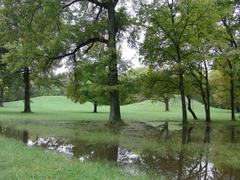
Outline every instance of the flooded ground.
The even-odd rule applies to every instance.
[[[69,158],[77,158],[80,162],[93,161],[108,161],[122,168],[128,173],[135,175],[138,175],[150,173],[158,177],[169,179],[240,179],[240,168],[225,165],[220,163],[213,156],[214,153],[218,151],[219,146],[223,146],[240,147],[240,127],[235,125],[208,124],[200,123],[193,125],[182,126],[175,123],[163,123],[155,127],[141,124],[137,126],[146,129],[136,133],[136,131],[134,123],[123,128],[117,132],[112,132],[123,134],[129,136],[138,134],[139,137],[145,137],[155,139],[159,144],[158,149],[154,152],[154,148],[144,149],[139,148],[139,145],[136,141],[131,147],[127,146],[123,143],[92,143],[78,139],[65,139],[52,136],[48,137],[41,137],[37,134],[6,127],[0,127],[0,134],[7,137],[13,137],[22,141],[29,146],[35,146],[42,147],[49,150],[65,154]],[[160,150],[164,148],[164,153]],[[224,159],[229,157],[220,157]]]

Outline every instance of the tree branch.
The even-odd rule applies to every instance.
[[[103,8],[108,9],[107,3],[103,3],[98,1],[99,0],[86,0],[89,2],[94,4]],[[74,0],[69,3],[63,6],[63,9],[70,7],[72,5],[77,2],[83,1],[85,0]]]
[[[103,38],[95,37],[96,38],[91,38],[87,40],[86,41],[79,44],[78,45],[73,51],[65,54],[61,55],[51,58],[52,59],[63,59],[61,58],[67,57],[73,55],[80,49],[83,47],[96,42],[101,42],[107,44],[108,42],[109,41]]]

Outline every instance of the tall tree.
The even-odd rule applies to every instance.
[[[118,76],[119,74],[118,70],[117,47],[117,43],[121,37],[121,31],[127,27],[129,22],[124,7],[115,8],[120,4],[118,0],[109,0],[105,1],[91,0],[81,1],[83,0],[78,0],[76,1],[62,1],[61,3],[63,11],[62,16],[62,30],[59,36],[60,42],[65,51],[60,51],[55,47],[56,51],[54,53],[50,52],[48,55],[52,61],[63,58],[68,57],[76,56],[79,52],[83,53],[87,53],[90,51],[94,44],[103,44],[107,50],[106,54],[108,58],[108,62],[106,67],[108,68],[108,81],[110,101],[110,108],[109,123],[120,123],[122,122],[120,110],[119,92],[118,88],[119,82]]]
[[[234,121],[236,120],[235,114],[236,108],[236,100],[235,96],[236,92],[235,93],[236,86],[235,88],[236,77],[239,71],[238,69],[239,63],[239,59],[240,53],[239,49],[240,43],[239,39],[240,37],[239,32],[240,22],[239,24],[240,14],[240,2],[238,1],[221,1],[218,5],[222,7],[224,7],[224,13],[222,13],[221,20],[221,26],[223,26],[225,31],[221,35],[222,40],[218,45],[218,50],[217,50],[220,56],[217,60],[216,63],[219,68],[227,75],[228,75],[230,79],[229,84],[229,90],[231,106],[231,120]]]
[[[189,61],[188,57],[193,51],[190,44],[190,38],[193,33],[192,29],[197,22],[202,21],[207,18],[206,10],[211,2],[207,1],[199,1],[195,0],[189,1],[183,0],[177,1],[171,0],[173,1],[155,1],[150,5],[144,6],[142,12],[143,21],[148,23],[142,23],[146,28],[146,36],[145,41],[142,47],[142,54],[144,57],[144,62],[157,69],[162,67],[167,66],[175,71],[178,76],[179,81],[179,92],[181,96],[182,112],[182,121],[185,125],[187,122],[187,107],[185,97],[186,95],[184,82],[185,66],[187,61]]]
[[[31,112],[30,101],[30,73],[38,73],[42,71],[42,68],[45,63],[45,59],[42,59],[39,54],[43,48],[42,47],[49,43],[50,32],[55,32],[51,34],[51,35],[56,34],[57,30],[54,31],[52,30],[54,26],[50,24],[58,22],[50,21],[50,17],[54,17],[58,15],[51,12],[57,9],[54,5],[58,5],[55,2],[49,3],[43,0],[38,1],[28,1],[28,4],[24,1],[3,1],[0,9],[1,17],[1,28],[3,31],[1,34],[1,41],[3,41],[8,52],[4,57],[5,63],[7,63],[8,69],[15,73],[22,73],[25,86],[25,95],[24,112]],[[50,9],[50,4],[53,9]]]

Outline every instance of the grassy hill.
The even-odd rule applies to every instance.
[[[23,101],[20,101],[5,103],[5,107],[0,109],[0,120],[13,120],[15,121],[20,119],[29,120],[97,120],[101,121],[102,120],[107,121],[108,118],[109,106],[100,106],[98,109],[99,113],[96,114],[92,113],[93,107],[92,103],[78,104],[74,103],[70,100],[65,97],[61,96],[44,96],[42,97],[32,98],[32,114],[26,114],[20,113],[23,109]],[[127,105],[121,106],[122,116],[123,120],[128,121],[152,121],[150,122],[159,121],[181,121],[181,105],[180,100],[177,96],[176,98],[171,100],[170,105],[170,112],[164,112],[164,104],[160,102],[154,103],[150,101],[145,101],[138,103]],[[230,111],[216,108],[212,108],[212,120],[230,120]],[[204,109],[203,104],[193,100],[193,108],[195,112],[200,119],[204,119]],[[189,118],[192,119],[191,115],[189,113]]]

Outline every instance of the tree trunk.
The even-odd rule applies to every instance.
[[[24,74],[23,72],[24,80],[25,89],[24,104],[24,113],[29,113],[31,112],[30,99],[30,72],[29,68],[24,68]]]
[[[235,83],[234,85],[234,79],[232,74],[231,76],[230,86],[230,90],[231,104],[231,119],[232,121],[236,121],[235,112],[235,94],[234,90],[235,86],[234,88]]]
[[[210,122],[211,121],[210,118],[210,113],[207,100],[206,93],[205,92],[202,84],[200,84],[200,88],[202,99],[204,104],[205,114],[206,122]]]
[[[185,92],[184,81],[184,77],[182,73],[180,73],[179,76],[179,87],[181,95],[182,111],[182,120],[183,124],[187,124],[188,123],[187,116],[186,102],[185,97]]]
[[[164,97],[165,111],[169,112],[169,98],[168,97]]]
[[[236,105],[236,112],[239,113],[240,111],[240,106],[238,105]]]
[[[117,65],[118,65],[117,61],[116,42],[116,37],[117,31],[115,15],[115,8],[116,4],[115,4],[114,0],[108,0],[108,22],[109,20],[108,29],[109,38],[108,41],[109,58],[109,85],[110,85],[112,89],[110,91],[110,114],[109,119],[110,123],[118,123],[122,121],[121,118],[120,110],[119,93],[117,89],[118,81],[118,72]]]
[[[187,97],[188,103],[188,109],[190,113],[191,113],[194,120],[198,120],[198,119],[195,113],[192,108],[191,103],[191,96],[188,95]]]
[[[97,113],[97,108],[98,106],[96,102],[93,103],[94,107],[93,113]]]
[[[5,106],[3,105],[4,99],[4,86],[2,83],[0,86],[0,107],[1,107]]]
[[[209,122],[211,121],[211,114],[210,109],[211,111],[210,107],[211,109],[210,102],[210,91],[209,82],[208,73],[208,69],[206,61],[204,61],[205,74],[206,86],[206,91],[205,89],[206,93],[206,103],[207,107],[206,111],[207,109],[206,114],[206,121]]]

